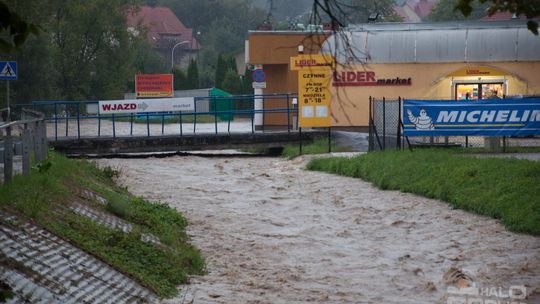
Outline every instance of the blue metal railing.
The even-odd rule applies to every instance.
[[[97,127],[94,134],[85,136],[96,137],[103,136],[103,121],[108,121],[111,125],[113,138],[117,136],[117,122],[129,123],[129,137],[134,135],[134,125],[144,123],[146,127],[146,136],[151,137],[151,126],[161,125],[161,135],[165,134],[165,125],[179,124],[178,135],[183,136],[185,132],[185,127],[192,123],[193,127],[193,134],[197,134],[197,125],[207,125],[213,123],[215,134],[219,134],[218,123],[227,122],[227,133],[231,134],[231,122],[236,118],[240,117],[250,119],[251,125],[251,133],[255,133],[255,115],[262,115],[262,126],[264,131],[266,116],[279,115],[286,116],[286,127],[288,132],[293,131],[292,116],[297,116],[298,111],[296,106],[291,104],[292,99],[296,98],[297,94],[266,94],[262,95],[243,95],[225,96],[195,97],[195,111],[188,111],[127,114],[99,114],[98,107],[98,101],[35,101],[28,105],[19,105],[15,108],[30,107],[45,114],[45,121],[54,124],[53,134],[55,140],[62,137],[60,133],[66,137],[70,137],[70,123],[72,128],[75,124],[77,138],[81,139],[81,122],[96,121]],[[255,110],[255,101],[262,101],[262,109]],[[58,130],[63,124],[66,130]],[[190,116],[192,121],[186,122]]]

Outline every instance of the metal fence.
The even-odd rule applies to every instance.
[[[0,126],[0,163],[3,173],[3,181],[6,183],[10,182],[14,173],[21,172],[26,175],[30,173],[31,165],[31,161],[42,162],[47,156],[48,148],[46,132],[46,126],[43,114],[38,112],[26,109],[21,109],[21,119],[13,122],[3,122]]]
[[[44,113],[47,126],[47,135],[55,140],[65,137],[77,138],[88,137],[148,136],[163,135],[177,135],[203,133],[216,133],[249,132],[254,133],[256,120],[261,122],[264,130],[265,119],[272,115],[280,115],[287,118],[282,126],[289,132],[294,129],[297,124],[297,107],[292,105],[291,101],[296,98],[297,94],[267,94],[263,95],[248,95],[200,97],[195,98],[195,111],[162,112],[131,114],[100,114],[98,108],[98,101],[36,101],[28,105],[20,105],[16,108],[31,107],[35,110]],[[255,110],[255,103],[259,103],[260,109]]]
[[[422,147],[453,147],[476,148],[486,149],[493,152],[507,152],[526,151],[530,148],[536,148],[540,147],[540,136],[516,137],[494,137],[472,136],[435,136],[407,137],[402,135],[403,124],[402,123],[402,107],[403,99],[400,97],[394,99],[378,98],[370,97],[369,102],[369,151]]]

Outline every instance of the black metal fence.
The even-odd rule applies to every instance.
[[[516,137],[518,136],[506,137],[462,136],[429,136],[409,137],[403,136],[402,109],[403,99],[400,97],[391,99],[370,97],[369,102],[369,151],[423,147],[454,147],[477,148],[485,149],[494,152],[526,152],[530,148],[540,148],[540,136]]]

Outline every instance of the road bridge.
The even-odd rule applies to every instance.
[[[129,153],[174,152],[184,151],[257,148],[278,148],[288,144],[298,144],[302,141],[309,142],[318,137],[327,136],[327,130],[299,130],[297,120],[298,109],[295,103],[296,95],[288,94],[274,94],[270,95],[247,95],[220,97],[194,97],[193,110],[169,112],[106,114],[98,112],[98,101],[36,101],[29,105],[22,105],[44,113],[47,126],[47,136],[52,147],[69,155],[80,156],[105,156]],[[276,117],[281,121],[282,125],[275,125]],[[274,121],[273,125],[267,124],[270,120]]]

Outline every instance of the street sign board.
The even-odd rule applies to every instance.
[[[252,78],[253,82],[265,82],[266,78],[266,74],[265,73],[262,69],[260,69],[253,71],[252,76]]]
[[[255,89],[266,89],[266,82],[252,82],[252,88]]]
[[[299,122],[299,127],[329,127],[331,123],[330,98],[330,89],[332,74],[332,70],[326,69],[317,70],[303,69],[298,72],[299,76],[298,80],[299,84],[299,101],[300,105]]]
[[[292,70],[313,69],[311,70],[322,69],[333,69],[336,65],[334,57],[329,54],[306,54],[302,55],[295,56],[290,58],[290,69]]]
[[[136,96],[137,98],[154,97],[174,97],[173,84],[173,74],[137,74],[135,78],[135,84]]]
[[[99,114],[122,114],[137,113],[160,112],[195,111],[194,98],[192,97],[183,97],[181,98],[165,98],[143,99],[119,100],[109,100],[99,101]]]
[[[17,78],[17,62],[15,61],[0,61],[0,80],[16,80]]]
[[[330,127],[332,122],[331,115],[331,98],[330,89],[335,61],[331,55],[325,54],[311,54],[307,55],[302,55],[291,57],[290,66],[291,70],[298,70],[298,104],[299,112],[298,121],[299,127]]]

